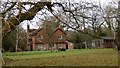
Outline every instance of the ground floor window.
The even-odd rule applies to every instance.
[[[63,48],[62,44],[59,44],[59,48]]]
[[[38,45],[38,49],[42,49],[43,47],[43,45]]]

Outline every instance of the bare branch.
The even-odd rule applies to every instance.
[[[13,8],[16,4],[16,2],[13,2],[13,4],[5,10],[4,10],[2,14],[5,14],[6,13]]]
[[[73,28],[73,27],[67,24],[63,21],[57,17],[57,16],[52,13],[54,17],[55,15],[56,19],[57,19],[68,27],[72,29],[81,33],[89,35],[96,38],[100,38],[100,37],[87,33],[89,32],[84,32],[81,30],[76,29],[78,28]]]
[[[26,12],[25,13],[22,13],[17,15],[18,16],[12,17],[7,20],[7,23],[9,21],[12,22],[13,25],[7,25],[6,23],[3,27],[2,32],[3,35],[5,35],[6,33],[9,33],[11,30],[14,29],[13,25],[16,26],[16,25],[19,25],[21,22],[25,20],[30,20],[33,19],[37,12],[44,8],[44,6],[47,4],[47,2],[38,2],[38,3],[36,3],[33,7],[29,9],[29,10]],[[10,30],[8,26],[10,26]],[[16,19],[16,18],[18,18]],[[17,20],[17,19],[19,19]],[[19,20],[19,21],[18,21]]]
[[[78,22],[76,18],[74,13],[70,10],[66,10],[62,4],[58,3],[53,3],[52,6],[54,6],[56,4],[60,6],[61,6],[65,13],[66,12],[70,12],[75,20],[77,24],[77,27],[75,28],[79,28],[80,27]]]

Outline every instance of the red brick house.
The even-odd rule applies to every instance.
[[[46,32],[45,29],[41,28],[42,29],[29,29],[29,26],[27,26],[28,30],[27,28],[27,46],[28,50],[48,50],[53,49],[51,50],[56,50],[60,48],[62,48],[66,49],[66,35],[64,31],[60,28],[56,28],[53,33],[51,38],[49,36]],[[51,47],[49,43],[51,41],[52,40],[53,43]]]

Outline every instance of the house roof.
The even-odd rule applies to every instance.
[[[54,33],[58,30],[62,31],[66,36],[66,34],[62,29],[58,27],[58,28],[55,29]]]
[[[106,39],[110,40],[115,39],[111,36],[104,36],[106,37],[101,37],[102,39]]]
[[[40,28],[38,29],[27,29],[29,30],[27,31],[32,33],[32,36],[36,35],[37,33],[38,32],[44,28]],[[58,30],[62,31],[66,36],[66,34],[62,29],[58,27],[58,28],[55,29],[54,33]]]
[[[66,42],[68,42],[75,43],[73,41],[67,39]]]
[[[42,30],[44,29],[42,28],[38,28],[40,29],[36,29],[33,34],[34,35],[38,34],[36,33]]]
[[[38,29],[28,29],[28,32],[30,32],[32,36],[36,35],[37,33],[38,32],[44,28],[40,28]]]

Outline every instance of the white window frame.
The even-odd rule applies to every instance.
[[[63,36],[61,34],[60,37],[58,37],[59,40],[63,39]]]

